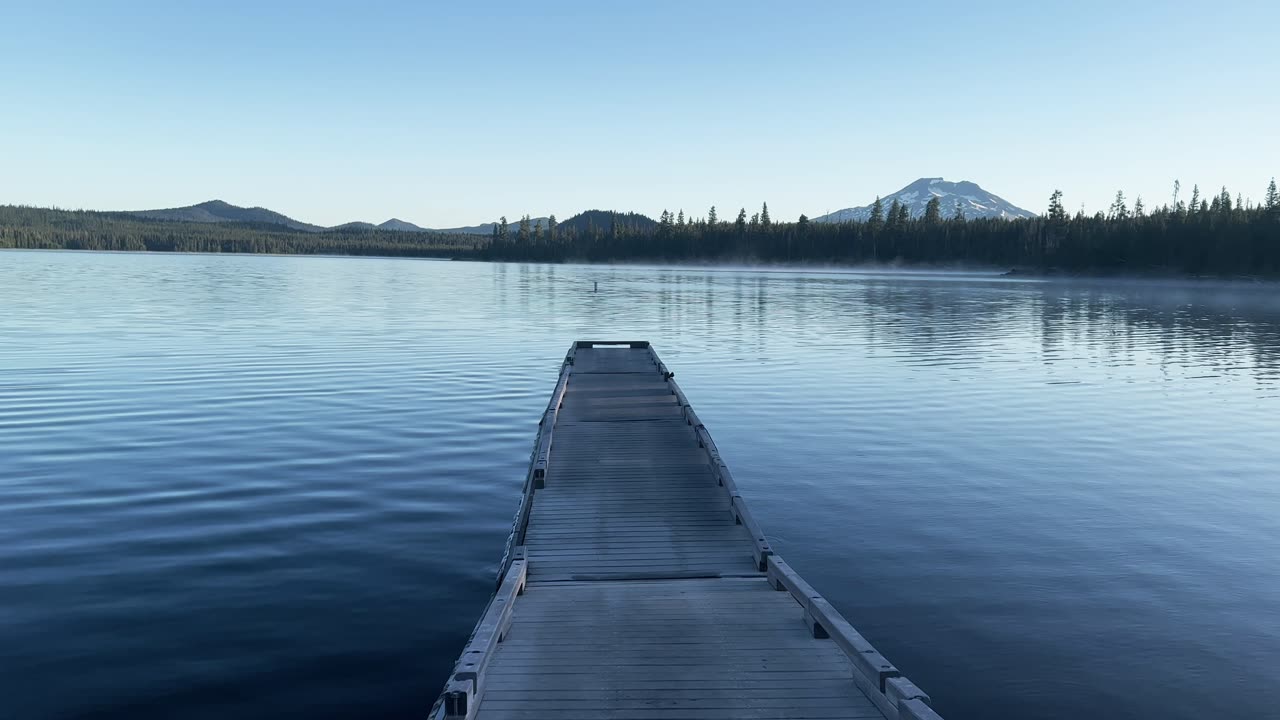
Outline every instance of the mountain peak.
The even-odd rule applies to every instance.
[[[224,201],[216,199],[185,207],[153,210],[135,211],[128,214],[154,219],[202,223],[223,223],[230,222],[281,225],[295,230],[318,231],[324,228],[297,221],[286,216],[261,207],[245,208],[233,205]]]
[[[934,197],[939,198],[943,216],[949,217],[954,214],[957,203],[962,209],[967,219],[994,218],[1009,219],[1034,217],[1033,213],[1018,207],[971,181],[965,180],[952,182],[940,177],[921,177],[894,193],[880,197],[882,205],[887,208],[895,200],[906,207],[912,217],[922,217],[929,201]],[[870,217],[872,205],[847,208],[814,218],[812,222],[837,222],[865,221]]]
[[[413,232],[419,232],[425,229],[412,223],[395,218],[392,218],[376,226],[378,229],[387,230]]]

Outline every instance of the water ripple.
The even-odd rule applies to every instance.
[[[511,265],[360,259],[7,252],[0,255],[0,611],[0,715],[18,717],[409,717],[427,708],[490,591],[540,412],[568,342],[581,336],[653,339],[710,427],[775,546],[919,684],[948,718],[1212,717],[1229,697],[1233,713],[1263,717],[1279,703],[1280,628],[1272,611],[1280,594],[1275,518],[1280,511],[1280,307],[1272,286],[1020,281],[982,276]]]

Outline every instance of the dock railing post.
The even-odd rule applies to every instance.
[[[788,591],[801,608],[803,620],[814,638],[833,640],[851,662],[853,669],[853,681],[889,720],[939,720],[935,712],[929,707],[930,699],[919,687],[901,675],[900,671],[882,655],[827,601],[776,554],[768,558],[767,580],[776,591]]]

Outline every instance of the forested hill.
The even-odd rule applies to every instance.
[[[590,232],[594,229],[605,230],[615,225],[633,232],[645,233],[654,231],[658,227],[658,222],[647,216],[634,212],[620,213],[594,209],[578,213],[559,224],[562,229],[573,230],[579,232]]]
[[[527,217],[515,223],[500,222],[488,236],[399,231],[363,226],[320,232],[293,230],[272,224],[174,222],[144,219],[123,214],[0,206],[0,248],[32,248],[418,256],[524,261],[653,262],[725,262],[938,265],[1020,268],[1035,272],[1102,273],[1173,273],[1226,276],[1280,276],[1280,197],[1272,180],[1261,204],[1253,205],[1225,191],[1203,198],[1196,188],[1189,198],[1148,211],[1140,199],[1130,205],[1120,193],[1107,212],[1067,214],[1059,191],[1052,194],[1045,214],[1025,219],[964,218],[963,208],[948,215],[935,198],[918,219],[901,203],[874,204],[866,221],[815,224],[803,215],[795,222],[774,221],[765,206],[750,216],[742,208],[730,222],[719,218],[714,207],[701,219],[664,211],[657,222],[642,215],[592,211],[558,224],[553,216],[544,224]]]
[[[488,238],[479,236],[383,229],[362,225],[318,231],[289,228],[273,222],[190,222],[142,218],[131,214],[49,209],[0,205],[0,248],[60,249],[242,253],[360,255],[368,256],[474,257]]]
[[[303,230],[319,232],[326,228],[298,221],[276,212],[261,207],[243,208],[218,200],[214,200],[195,205],[177,208],[136,211],[128,211],[124,214],[156,220],[163,220],[208,223],[244,223],[283,226],[293,230]]]

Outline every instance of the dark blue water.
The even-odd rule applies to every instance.
[[[539,415],[573,338],[652,339],[709,426],[775,547],[921,687],[947,719],[1280,716],[1280,299],[1276,286],[1049,283],[970,277],[477,264],[406,260],[4,252],[0,254],[0,718],[258,718],[417,717],[429,707],[492,587]]]

